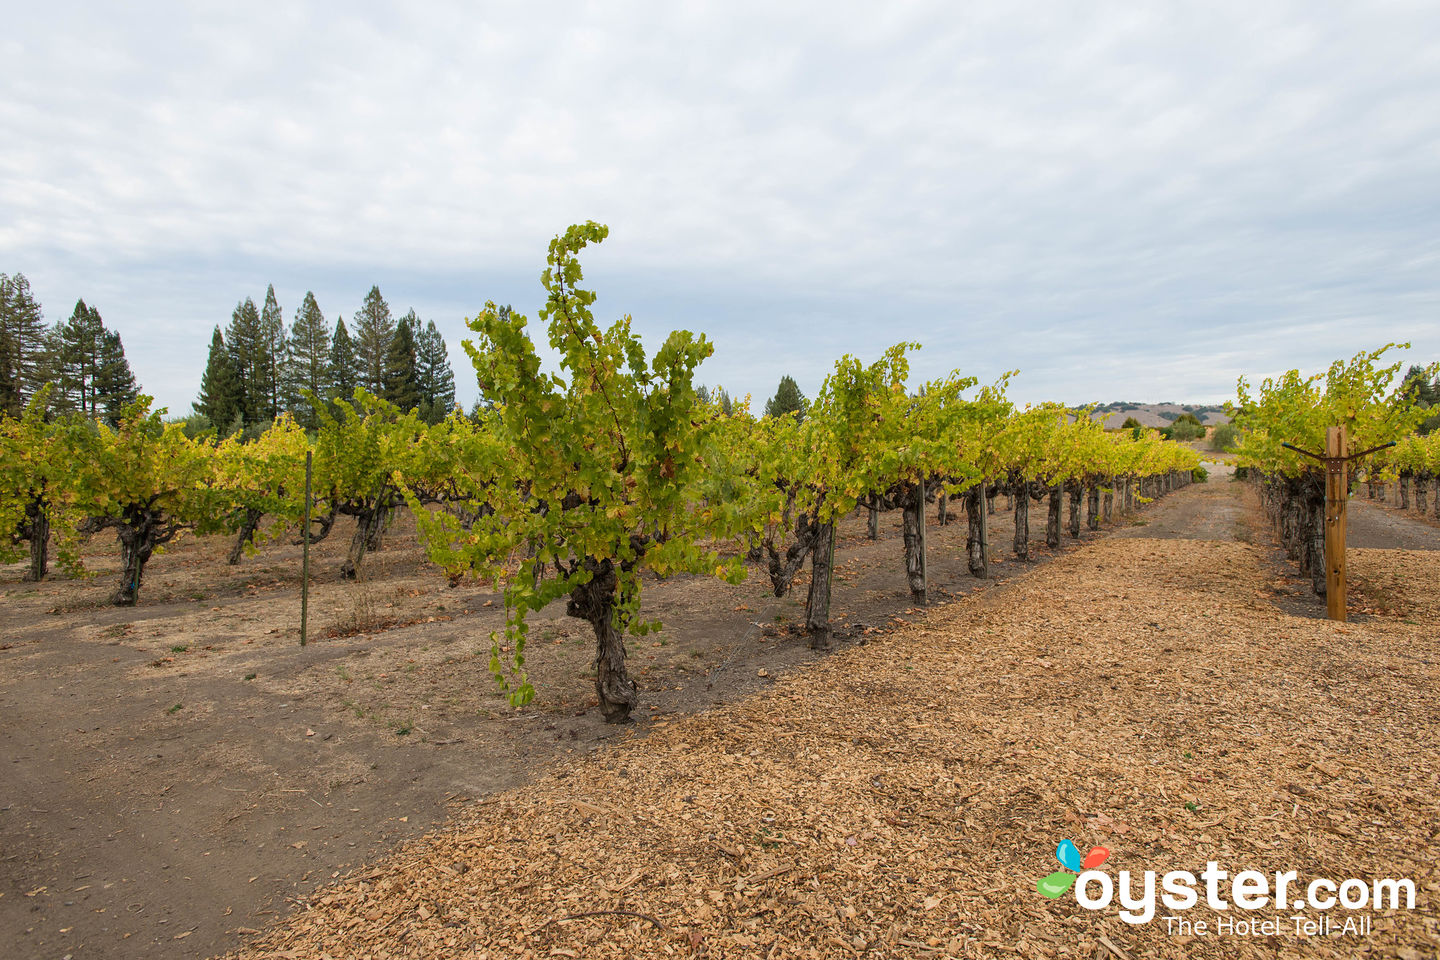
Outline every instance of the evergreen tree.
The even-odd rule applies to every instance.
[[[260,420],[273,421],[284,408],[281,397],[282,383],[281,371],[287,352],[286,331],[282,313],[272,283],[268,288],[260,319],[262,376],[261,385],[263,399]]]
[[[384,393],[386,372],[391,342],[396,335],[396,326],[388,306],[377,286],[373,286],[365,298],[361,309],[353,316],[356,327],[354,347],[360,370],[360,385],[378,395]]]
[[[1440,413],[1434,410],[1440,403],[1440,375],[1432,381],[1427,379],[1428,368],[1412,364],[1403,378],[1401,390],[1414,396],[1418,405],[1432,410],[1432,414],[1417,427],[1417,432],[1422,435],[1427,435],[1440,429]]]
[[[76,409],[87,417],[98,417],[101,409],[101,398],[97,391],[96,380],[99,374],[104,328],[100,314],[81,299],[77,303],[68,321],[56,327],[51,337],[52,351],[57,357],[56,376],[60,408]]]
[[[1418,403],[1427,408],[1440,403],[1440,377],[1436,378],[1433,382],[1427,379],[1428,369],[1417,364],[1412,364],[1406,372],[1402,381],[1402,391],[1413,395]]]
[[[248,297],[233,310],[231,322],[224,335],[241,389],[241,413],[246,426],[263,422],[268,408],[269,387],[267,382],[270,363],[265,351],[265,339],[259,310],[252,299]]]
[[[332,338],[330,356],[330,373],[332,388],[332,397],[342,400],[350,399],[361,382],[359,363],[354,344],[342,317],[338,319]]]
[[[55,378],[59,395],[56,409],[76,409],[86,417],[116,420],[121,406],[139,396],[139,389],[125,354],[119,333],[106,329],[98,310],[85,304],[82,298],[77,304],[69,320],[57,326],[50,335],[50,350],[55,359]]]
[[[778,417],[785,414],[793,414],[798,420],[803,418],[806,407],[806,400],[792,377],[784,375],[779,382],[775,396],[766,403],[765,416]]]
[[[28,279],[19,272],[11,278],[0,272],[0,414],[8,413],[18,418],[35,393],[53,377],[51,359],[48,347],[49,337],[40,306],[33,298]]]
[[[219,325],[214,328],[206,369],[202,379],[199,397],[193,405],[196,412],[206,417],[222,436],[227,434],[242,409],[242,392],[230,351],[224,342]]]
[[[122,408],[139,397],[139,389],[125,354],[120,335],[117,331],[103,331],[101,338],[99,360],[95,383],[106,420],[112,427],[118,426]]]
[[[734,406],[732,398],[724,388],[717,388],[716,398],[721,408],[721,412],[726,416],[732,416],[734,413]]]
[[[444,339],[433,321],[429,321],[416,338],[417,372],[420,397],[419,407],[422,416],[428,423],[438,423],[454,410],[456,397],[454,375],[448,359],[448,350]]]
[[[412,324],[419,321],[412,309],[398,323],[387,350],[382,397],[403,411],[409,411],[417,407],[421,400],[417,364],[417,350]]]
[[[19,375],[22,364],[19,346],[9,331],[0,325],[0,416],[8,415],[17,418],[22,414],[24,405],[21,399]]]
[[[285,369],[285,403],[303,426],[314,427],[319,423],[314,409],[304,398],[302,391],[310,391],[319,400],[327,398],[332,390],[331,361],[331,339],[324,317],[312,292],[307,292],[296,316],[290,331]]]
[[[697,401],[701,404],[708,405],[711,401],[710,390],[702,384],[696,387],[696,391]]]

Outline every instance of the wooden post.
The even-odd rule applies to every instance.
[[[1346,426],[1328,427],[1326,439],[1326,485],[1325,550],[1327,613],[1329,619],[1346,622],[1346,567],[1345,563],[1347,502],[1348,496],[1348,440]]]
[[[925,481],[923,477],[919,482],[918,539],[921,581],[923,594],[923,602],[928,605],[928,582],[926,540],[926,488]]]
[[[304,647],[307,641],[308,611],[308,594],[309,554],[311,526],[312,492],[312,452],[307,450],[305,465],[305,495],[302,561],[302,579],[300,645]]]

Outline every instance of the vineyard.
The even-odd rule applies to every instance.
[[[581,288],[580,250],[605,238],[603,226],[573,227],[552,244],[543,281],[549,297],[540,315],[565,377],[544,373],[524,317],[490,305],[470,324],[477,338],[467,346],[491,411],[476,421],[457,414],[435,425],[361,390],[335,413],[319,402],[313,438],[285,417],[254,441],[191,439],[141,399],[122,410],[117,426],[74,419],[46,423],[44,393],[0,435],[5,453],[0,523],[28,545],[30,579],[46,576],[52,541],[60,561],[73,569],[77,539],[113,528],[121,555],[112,604],[137,604],[151,556],[183,532],[233,535],[232,563],[280,539],[324,541],[340,516],[356,521],[340,575],[354,580],[402,507],[414,515],[432,560],[454,578],[469,576],[502,586],[508,622],[493,640],[492,673],[518,707],[535,695],[524,668],[529,615],[559,599],[595,632],[597,697],[608,720],[626,720],[637,704],[637,691],[625,667],[624,635],[642,636],[659,626],[641,610],[644,575],[706,574],[738,583],[747,559],[764,561],[776,597],[784,597],[807,562],[811,568],[804,626],[815,648],[828,647],[835,522],[856,508],[902,511],[905,529],[900,567],[916,603],[926,602],[925,510],[927,502],[964,499],[969,526],[966,549],[972,574],[986,575],[987,549],[981,504],[1004,492],[1014,506],[1014,555],[1029,557],[1031,500],[1048,504],[1043,539],[1051,548],[1086,526],[1189,482],[1200,461],[1195,451],[1145,433],[1108,433],[1087,415],[1057,406],[1018,410],[1005,398],[1005,381],[982,387],[958,373],[931,383],[910,384],[907,355],[918,344],[897,344],[871,365],[843,357],[804,416],[755,419],[744,407],[729,416],[697,395],[694,371],[712,349],[704,337],[679,330],[649,359],[626,319],[603,329],[589,310],[596,294]],[[313,505],[304,500],[307,457],[313,463]]]
[[[1276,955],[1258,940],[1228,954],[1035,900],[1035,871],[1063,834],[1103,843],[1134,870],[1145,857],[1293,862],[1314,870],[1403,871],[1427,891],[1419,915],[1389,914],[1380,956],[1437,941],[1435,824],[1435,552],[1354,550],[1356,624],[1320,621],[1313,596],[1324,592],[1324,471],[1293,448],[1324,449],[1326,428],[1345,426],[1354,452],[1382,446],[1344,479],[1412,522],[1440,511],[1440,451],[1386,346],[1307,378],[1296,372],[1239,389],[1231,408],[1239,439],[1223,465],[1150,429],[1107,431],[1088,408],[1013,403],[1009,379],[911,378],[912,342],[864,359],[845,355],[801,411],[765,417],[707,396],[695,379],[713,345],[683,329],[648,351],[626,317],[602,326],[579,259],[607,230],[594,223],[572,227],[549,245],[537,336],[525,316],[490,302],[469,324],[481,409],[433,421],[358,388],[347,403],[313,401],[313,425],[283,416],[253,435],[190,437],[141,396],[108,422],[50,415],[43,388],[20,417],[0,419],[0,525],[10,672],[3,698],[27,821],[4,821],[2,839],[27,856],[28,888],[5,887],[0,912],[42,956],[76,926],[127,958],[242,948],[244,956],[1110,956],[1147,955]],[[29,919],[87,906],[88,856],[116,889],[71,928]],[[115,807],[71,840],[45,814],[84,819],[72,792]]]

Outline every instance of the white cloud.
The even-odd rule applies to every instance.
[[[633,312],[642,331],[680,324],[709,332],[719,348],[704,377],[761,394],[792,372],[810,394],[841,351],[871,356],[901,338],[925,342],[916,370],[930,376],[956,366],[986,378],[1018,366],[1021,399],[1209,399],[1228,395],[1238,372],[1321,364],[1386,339],[1414,339],[1419,356],[1440,355],[1437,215],[1440,209],[1440,16],[1430,5],[1391,3],[1322,10],[1310,4],[1135,8],[1134,4],[788,4],[394,5],[152,6],[48,3],[16,10],[0,71],[7,149],[0,156],[0,270],[27,272],[54,320],[82,295],[122,331],[141,382],[177,410],[194,396],[212,324],[225,322],[235,302],[275,281],[288,315],[311,287],[332,320],[378,282],[399,312],[412,304],[446,330],[457,362],[460,318],[491,298],[530,308],[547,238],[573,220],[610,222],[612,239],[588,261],[605,308]]]

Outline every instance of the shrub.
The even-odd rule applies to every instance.
[[[1204,437],[1206,430],[1192,415],[1187,414],[1175,421],[1169,429],[1170,439],[1183,442],[1194,440]]]
[[[1198,483],[1206,482],[1208,478],[1208,472],[1203,466],[1197,465],[1192,470],[1192,481]]]
[[[1216,426],[1212,432],[1209,443],[1210,449],[1221,452],[1226,452],[1235,446],[1239,436],[1239,430],[1232,422]]]

